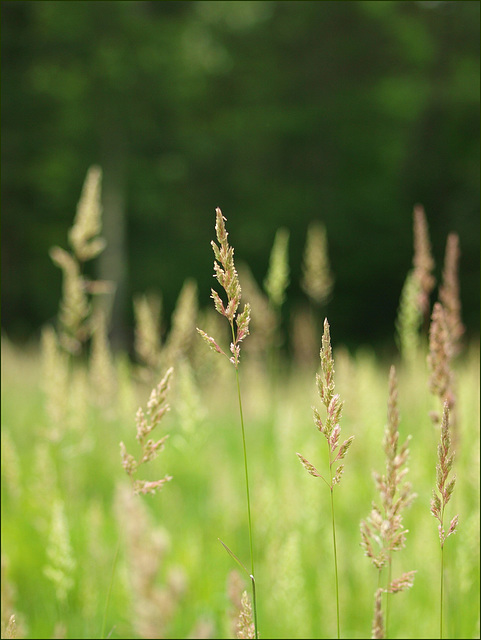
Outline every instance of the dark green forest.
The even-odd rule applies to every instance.
[[[223,2],[199,1],[16,1],[1,2],[2,207],[1,226],[2,280],[2,331],[19,342],[38,338],[41,325],[56,317],[62,277],[47,253],[52,245],[64,246],[88,167],[97,163],[103,170],[104,234],[108,247],[93,267],[100,277],[115,280],[118,286],[111,326],[117,339],[129,344],[133,330],[132,296],[138,292],[161,291],[167,322],[185,278],[196,278],[201,306],[210,305],[215,207],[223,209],[238,262],[248,263],[260,286],[265,278],[276,229],[289,229],[290,284],[283,317],[287,328],[294,310],[308,301],[299,284],[308,224],[316,219],[325,225],[334,284],[331,300],[318,312],[328,316],[338,340],[353,346],[364,343],[394,344],[393,328],[401,290],[413,256],[412,211],[417,202],[425,208],[439,283],[447,235],[452,231],[459,233],[461,250],[460,275],[463,320],[472,338],[479,333],[479,124],[479,76],[480,2],[288,1]]]

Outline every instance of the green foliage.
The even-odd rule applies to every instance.
[[[120,528],[121,542],[105,630],[116,638],[139,637],[142,621],[132,576],[138,576],[142,566],[132,567],[132,543],[124,538],[135,521],[144,523],[142,543],[144,563],[150,558],[157,568],[151,587],[165,607],[167,593],[172,596],[164,637],[186,637],[196,628],[210,628],[211,637],[229,637],[227,581],[233,560],[219,548],[219,536],[242,558],[249,554],[245,531],[245,497],[238,489],[244,481],[238,459],[239,434],[235,392],[230,376],[216,377],[215,386],[197,378],[196,385],[209,417],[192,432],[185,432],[177,407],[180,388],[173,383],[170,414],[165,417],[165,430],[172,435],[168,445],[149,472],[154,480],[169,471],[174,478],[157,496],[143,498],[145,515],[118,515],[117,487],[130,488],[119,460],[118,440],[134,449],[134,419],[137,406],[144,403],[150,388],[134,384],[123,363],[117,362],[122,410],[109,419],[94,402],[87,406],[88,418],[80,427],[66,428],[60,441],[45,446],[45,432],[50,420],[39,384],[41,370],[38,354],[16,351],[4,340],[2,344],[2,552],[5,563],[1,589],[10,592],[7,615],[14,613],[20,638],[52,637],[61,622],[69,637],[99,637]],[[310,406],[316,402],[317,391],[312,374],[295,369],[274,391],[246,352],[243,364],[244,411],[250,427],[249,440],[253,517],[256,524],[256,575],[259,589],[271,595],[259,601],[259,624],[264,637],[304,637],[330,637],[335,621],[331,580],[325,580],[332,558],[328,491],[301,469],[294,452],[299,449],[314,458],[319,448],[319,436],[313,428]],[[344,638],[369,637],[377,579],[359,544],[359,523],[370,510],[373,493],[371,470],[383,468],[384,456],[381,445],[386,421],[386,384],[389,366],[362,349],[353,355],[334,349],[336,388],[344,400],[343,429],[356,435],[356,446],[350,450],[336,516],[338,534],[340,586]],[[439,583],[439,539],[429,505],[436,468],[438,435],[429,418],[428,372],[424,357],[414,369],[398,366],[401,441],[411,434],[410,479],[418,497],[404,519],[409,534],[401,565],[418,570],[412,590],[397,595],[390,609],[389,636],[431,638],[439,629],[438,593],[431,586]],[[445,550],[445,612],[446,638],[476,637],[479,611],[479,348],[465,352],[457,366],[459,405],[462,416],[455,465],[457,484],[451,500],[461,522],[457,535]],[[56,605],[55,589],[43,569],[52,564],[52,511],[61,500],[75,566],[67,565],[73,585],[60,609]],[[202,345],[206,359],[219,359]]]
[[[326,581],[330,521],[322,484],[298,469],[296,450],[316,460],[318,436],[308,427],[316,390],[309,360],[291,366],[272,339],[263,343],[276,351],[275,380],[253,338],[238,370],[239,344],[249,331],[250,305],[237,315],[241,291],[220,209],[217,213],[216,277],[229,299],[212,290],[215,308],[229,320],[232,336],[227,338],[205,314],[200,333],[214,351],[224,353],[210,335],[231,346],[241,418],[248,423],[255,549],[245,532],[235,390],[227,360],[213,355],[196,335],[198,290],[191,273],[199,274],[199,300],[207,297],[210,269],[203,256],[211,225],[197,212],[210,209],[213,190],[230,212],[237,250],[257,273],[264,273],[273,229],[284,229],[271,272],[269,293],[279,309],[287,283],[287,236],[290,245],[288,314],[300,291],[303,240],[310,221],[321,219],[329,236],[329,260],[313,266],[324,274],[323,295],[331,288],[330,263],[337,282],[329,313],[340,343],[390,336],[410,239],[410,209],[422,194],[436,254],[452,225],[460,232],[462,294],[474,305],[479,294],[477,278],[479,168],[477,83],[479,3],[414,3],[172,2],[56,3],[44,0],[35,3],[4,2],[2,8],[5,102],[2,189],[9,214],[2,228],[5,328],[23,335],[55,313],[60,286],[46,257],[49,246],[62,243],[80,185],[71,180],[94,161],[103,168],[103,239],[99,239],[99,172],[91,173],[83,195],[95,196],[95,215],[88,217],[83,196],[71,242],[76,258],[57,247],[52,255],[65,274],[60,323],[78,347],[91,336],[90,360],[66,355],[53,329],[43,330],[41,349],[18,350],[2,335],[2,633],[27,637],[224,637],[232,632],[229,602],[242,604],[242,633],[252,634],[248,602],[226,588],[233,559],[219,551],[219,536],[243,559],[250,553],[261,598],[255,616],[265,637],[327,637],[337,621],[331,587]],[[462,348],[457,281],[459,250],[457,236],[447,253],[440,297],[446,307],[445,331],[431,331],[429,362],[418,347],[419,319],[412,309],[415,290],[408,285],[402,296],[398,329],[404,360],[398,367],[401,442],[411,433],[409,478],[418,498],[402,524],[410,530],[402,562],[417,572],[414,587],[396,597],[389,612],[389,636],[431,638],[440,620],[431,587],[438,581],[438,542],[429,509],[432,484],[452,468],[456,478],[443,487],[461,524],[442,557],[445,633],[457,638],[479,635],[479,342],[453,360],[447,342]],[[335,450],[342,397],[343,428],[355,435],[336,516],[339,583],[344,636],[366,637],[372,624],[372,594],[376,591],[375,627],[381,635],[381,594],[359,546],[359,526],[372,501],[371,469],[381,469],[388,365],[362,348],[351,354],[335,345],[336,396],[328,381],[317,385],[333,423],[314,417]],[[99,293],[98,282],[117,282],[113,318],[125,323],[128,255],[130,285],[135,291],[161,288],[171,331],[160,341],[160,304],[137,297],[139,367],[130,363],[124,350],[111,355],[105,315],[92,315],[87,294]],[[447,389],[456,400],[455,458],[447,449],[436,478],[438,423],[430,419]],[[164,394],[170,369],[143,413],[141,409],[164,362],[176,366],[165,424],[171,439],[158,460],[166,435],[155,441],[145,439],[166,410]],[[156,498],[133,496],[117,451],[121,440],[124,469],[132,476],[139,462],[133,458],[135,418],[147,476],[138,487],[144,493],[173,478]],[[411,579],[407,573],[390,583],[389,592],[401,591]],[[320,352],[323,369],[331,371],[331,343]],[[267,301],[251,289],[258,319]],[[336,460],[344,457],[353,437],[341,444]],[[84,260],[99,254],[98,273]],[[304,457],[300,459],[311,475],[321,474]],[[264,330],[280,329],[266,314]],[[184,281],[175,313],[169,313]],[[246,478],[246,437],[242,426]],[[430,507],[438,514],[439,496]]]
[[[459,232],[461,253],[461,296],[468,333],[479,330],[479,2],[131,2],[2,2],[2,174],[2,325],[12,336],[27,337],[57,312],[57,288],[43,285],[57,276],[45,256],[50,246],[63,243],[85,171],[94,162],[104,171],[104,233],[108,248],[101,258],[101,278],[119,283],[115,317],[127,327],[132,320],[131,298],[135,291],[163,290],[165,318],[170,316],[184,280],[197,274],[201,300],[210,289],[209,261],[203,248],[210,238],[207,212],[216,204],[228,212],[237,252],[248,262],[257,282],[263,282],[273,235],[279,226],[290,230],[290,297],[296,302],[304,297],[300,287],[303,247],[309,223],[321,219],[329,237],[329,255],[336,285],[328,313],[342,342],[391,339],[400,288],[411,256],[411,210],[414,202],[422,202],[431,221],[436,264],[440,266],[446,236],[453,228]],[[123,271],[129,263],[129,280]]]

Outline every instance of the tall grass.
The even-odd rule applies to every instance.
[[[252,585],[252,596],[254,619],[254,633],[256,640],[258,636],[257,606],[254,564],[253,536],[246,438],[239,375],[240,349],[241,343],[249,334],[250,312],[250,306],[247,302],[242,313],[238,313],[242,293],[240,283],[234,263],[234,249],[228,243],[224,217],[220,208],[216,208],[216,234],[219,245],[212,241],[215,258],[214,264],[215,276],[227,295],[227,305],[223,302],[218,293],[212,288],[212,296],[216,310],[229,321],[232,339],[230,346],[231,355],[230,359],[217,343],[201,329],[197,329],[200,335],[214,351],[228,358],[235,368],[237,393],[242,439],[247,508],[247,512],[250,558],[250,573],[246,570]],[[225,543],[221,541],[225,548],[241,567],[245,569],[243,564]]]
[[[314,421],[318,429],[325,437],[328,447],[328,480],[305,458],[301,454],[297,453],[298,458],[309,474],[322,479],[330,491],[333,549],[335,583],[337,635],[340,639],[340,613],[338,569],[336,535],[334,501],[334,487],[340,483],[342,474],[344,470],[344,464],[338,464],[346,456],[355,436],[351,436],[340,445],[340,437],[341,429],[340,425],[343,403],[340,399],[339,394],[335,394],[334,371],[334,363],[331,344],[329,324],[326,318],[324,325],[324,332],[322,340],[322,347],[320,352],[321,368],[321,374],[316,374],[316,379],[319,395],[326,411],[326,417],[322,418],[318,410],[314,408]]]
[[[393,553],[404,548],[408,531],[403,527],[403,512],[411,503],[416,496],[412,491],[411,483],[403,480],[408,472],[407,463],[409,452],[408,446],[411,436],[399,447],[399,426],[400,418],[398,408],[397,379],[394,365],[389,372],[389,387],[387,421],[383,442],[383,447],[386,457],[386,472],[382,475],[376,472],[373,474],[380,499],[381,508],[373,502],[371,516],[361,522],[361,546],[378,571],[378,584],[375,596],[375,611],[372,632],[374,638],[388,637],[389,624],[390,594],[399,592],[412,587],[416,571],[404,572],[401,577],[393,580],[392,573]],[[382,584],[382,571],[387,566],[387,581]],[[382,593],[386,593],[385,611],[382,610]]]
[[[63,617],[71,637],[96,637],[101,630],[119,524],[114,511],[115,488],[128,480],[119,462],[118,442],[121,438],[132,451],[135,445],[134,415],[149,390],[131,379],[122,360],[116,363],[124,408],[121,415],[107,423],[99,406],[88,406],[89,420],[82,426],[82,439],[69,430],[58,447],[45,451],[44,434],[49,422],[39,384],[41,371],[38,351],[17,351],[4,339],[2,347],[2,550],[5,566],[2,584],[7,593],[5,615],[15,614],[19,637],[52,637],[58,618],[53,586],[43,572],[54,495],[58,493],[64,501],[72,548],[77,562]],[[319,434],[312,428],[310,407],[318,396],[312,374],[295,368],[273,399],[268,396],[270,387],[246,354],[243,392],[244,412],[250,428],[249,459],[253,483],[258,489],[254,510],[257,547],[266,551],[257,559],[256,574],[260,594],[266,589],[270,598],[258,602],[263,637],[330,637],[337,627],[332,580],[332,540],[329,493],[324,498],[319,487],[291,456],[298,449],[312,460],[319,448]],[[195,431],[184,436],[179,385],[173,380],[169,426],[171,437],[159,461],[152,461],[151,479],[158,479],[165,468],[174,478],[158,496],[144,499],[153,539],[143,542],[151,559],[158,528],[166,540],[155,583],[161,589],[181,568],[188,582],[177,606],[172,605],[165,637],[188,637],[194,628],[211,628],[211,637],[229,637],[227,577],[232,567],[230,558],[219,553],[219,531],[240,558],[250,552],[245,533],[245,497],[240,490],[243,480],[239,457],[235,385],[225,376],[214,391],[207,380],[197,380],[206,415]],[[371,633],[372,597],[378,583],[359,545],[359,523],[369,512],[374,489],[370,469],[381,469],[385,458],[380,443],[386,418],[386,383],[389,365],[363,349],[353,354],[334,348],[337,388],[344,399],[343,428],[356,435],[335,509],[339,548],[339,579],[343,637],[366,638]],[[437,435],[428,415],[432,403],[425,390],[429,373],[422,358],[414,375],[397,362],[401,426],[404,437],[412,432],[410,478],[418,497],[403,519],[410,536],[400,566],[417,570],[414,588],[398,595],[389,617],[390,638],[430,638],[439,634],[439,589],[439,540],[429,508],[435,475]],[[463,522],[452,544],[445,545],[444,637],[473,638],[479,636],[479,350],[474,344],[458,365],[458,404],[462,411],[460,441],[473,443],[457,450],[456,464],[457,486],[451,501]],[[115,637],[133,637],[137,612],[131,580],[134,558],[127,553],[123,535],[105,630]]]
[[[447,533],[445,532],[444,523],[445,509],[452,496],[456,480],[455,475],[448,483],[448,477],[452,467],[454,459],[454,455],[451,451],[451,443],[449,425],[449,410],[448,403],[445,401],[441,429],[441,441],[438,447],[438,464],[436,468],[436,478],[437,476],[436,488],[439,494],[433,490],[433,497],[431,501],[431,513],[439,522],[438,528],[441,550],[440,575],[440,638],[443,639],[443,618],[444,596],[444,545],[447,538],[456,532],[459,518],[456,514],[452,519]]]
[[[286,363],[280,368],[275,386],[271,382],[271,372],[252,350],[242,349],[242,397],[240,395],[240,341],[248,335],[249,306],[237,315],[241,295],[221,211],[216,212],[218,246],[215,245],[217,282],[226,290],[227,303],[213,291],[216,310],[226,317],[230,336],[213,316],[198,313],[195,286],[187,285],[179,301],[173,334],[162,341],[151,334],[157,332],[161,307],[136,299],[143,326],[137,330],[138,364],[108,350],[105,315],[101,321],[93,312],[92,286],[82,276],[82,253],[78,238],[71,238],[72,253],[53,252],[64,272],[64,294],[58,327],[45,329],[41,351],[38,344],[19,350],[2,336],[2,637],[97,637],[102,628],[111,637],[219,638],[232,636],[232,619],[239,638],[258,635],[257,618],[262,621],[262,638],[331,637],[336,626],[338,637],[365,638],[372,634],[372,594],[376,592],[374,633],[392,638],[479,638],[479,344],[461,345],[459,318],[439,331],[433,327],[429,364],[427,337],[419,320],[398,325],[408,327],[414,345],[407,359],[393,358],[398,381],[391,374],[385,448],[380,446],[386,424],[386,382],[393,363],[365,348],[350,353],[340,345],[331,345],[327,324],[321,346],[321,374],[315,383],[315,367]],[[372,470],[386,465],[386,474],[376,477],[382,504],[380,525],[402,536],[409,529],[409,542],[402,552],[402,563],[417,573],[414,585],[396,596],[396,606],[389,606],[388,625],[382,607],[382,593],[400,591],[404,585],[393,538],[380,539],[391,575],[380,588],[359,545],[359,523],[371,509]],[[309,407],[320,397],[327,418],[314,411],[316,425],[328,442],[329,494],[301,470],[293,454],[302,450],[301,460],[311,475],[322,475],[308,460],[316,459],[320,437],[307,426],[312,422]],[[405,318],[420,318],[428,289],[433,286],[425,225],[416,213],[420,242],[414,268],[424,275],[424,296],[405,296]],[[259,587],[260,598],[253,591],[252,607],[238,582],[233,596],[230,557],[219,552],[218,535],[228,539],[237,559],[249,556],[253,588]],[[405,446],[396,449],[398,435],[403,440],[411,433],[409,475],[416,496],[398,531],[394,487],[404,496],[401,477],[407,459]],[[163,450],[160,467],[154,454],[165,445],[148,437],[165,405],[165,393],[170,385],[169,445]],[[445,313],[458,313],[453,284],[457,247],[450,247],[442,302]],[[341,401],[343,428],[356,437],[342,478],[342,498],[334,506],[333,489],[351,437],[339,446]],[[454,460],[446,435],[456,401],[456,492],[447,476]],[[457,524],[457,515],[444,533],[444,508],[449,496],[462,524],[451,544],[442,544]],[[172,479],[154,500],[150,495],[132,497],[118,453],[118,442],[123,441],[122,460],[135,489],[144,494]],[[98,237],[99,224],[84,227],[84,245],[95,253],[103,244],[90,245]],[[441,539],[441,573],[438,541],[430,513],[431,488],[436,484],[438,498],[431,503],[443,535]],[[139,413],[162,366],[167,373],[145,411]],[[204,338],[216,353],[194,338],[196,325],[205,326]],[[98,199],[98,172],[84,190]],[[140,459],[128,454],[136,448],[133,425],[136,420]],[[139,462],[150,460],[141,481],[136,478]],[[239,413],[244,464],[239,464]],[[439,336],[444,334],[451,350],[444,354]],[[251,505],[248,484],[256,487],[256,498]],[[329,385],[336,361],[336,391]],[[255,575],[252,524],[256,523]],[[245,425],[249,425],[249,469]],[[112,580],[112,563],[115,554],[117,567]]]

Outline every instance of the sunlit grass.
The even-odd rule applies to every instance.
[[[4,340],[2,353],[2,553],[5,563],[2,579],[2,610],[15,612],[20,637],[49,638],[64,627],[65,637],[99,637],[118,537],[122,539],[106,624],[111,637],[135,638],[133,593],[125,547],[114,508],[117,487],[128,484],[119,455],[119,440],[132,445],[135,432],[135,412],[151,389],[133,382],[125,364],[121,364],[121,410],[107,418],[98,407],[88,406],[86,422],[74,432],[67,428],[60,443],[49,443],[39,353],[13,350]],[[329,495],[300,465],[295,452],[301,449],[307,458],[318,456],[319,436],[312,424],[311,406],[316,403],[315,371],[295,369],[273,387],[263,373],[254,369],[247,353],[240,372],[245,418],[250,423],[247,436],[255,546],[256,582],[260,593],[269,594],[258,601],[259,626],[264,638],[330,637],[336,626],[336,609],[332,594],[332,546]],[[204,411],[194,430],[186,432],[176,409],[180,391],[173,380],[170,414],[165,418],[165,432],[170,434],[168,445],[151,468],[152,479],[168,474],[174,478],[158,495],[143,498],[153,525],[163,528],[169,542],[156,580],[159,586],[167,584],[174,568],[184,575],[185,590],[178,596],[164,632],[166,637],[183,638],[202,627],[212,637],[231,637],[227,580],[234,563],[218,543],[219,536],[241,557],[249,557],[249,541],[245,534],[245,504],[243,468],[238,463],[240,440],[233,373],[230,367],[215,385],[205,379],[197,380]],[[377,574],[360,547],[359,524],[375,498],[371,471],[383,465],[382,439],[386,420],[388,363],[363,350],[351,355],[334,347],[336,386],[344,401],[343,430],[356,436],[343,477],[343,499],[335,506],[343,638],[370,638]],[[389,623],[390,638],[434,638],[439,629],[439,597],[432,585],[439,585],[439,543],[436,522],[428,510],[435,476],[437,433],[428,417],[434,402],[427,389],[428,372],[423,357],[411,371],[396,363],[399,381],[400,441],[412,434],[409,478],[418,497],[406,513],[407,543],[401,559],[393,558],[393,574],[406,567],[418,570],[413,588],[392,598]],[[479,638],[479,346],[465,352],[456,366],[460,437],[454,468],[458,480],[450,509],[460,516],[458,531],[445,548],[445,637]],[[55,590],[44,573],[52,497],[63,499],[75,561],[74,584],[63,609],[56,604]]]

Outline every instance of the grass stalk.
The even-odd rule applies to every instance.
[[[374,478],[380,497],[380,506],[373,502],[371,514],[366,520],[361,521],[361,544],[366,556],[370,558],[378,573],[378,585],[375,595],[375,610],[372,629],[374,638],[388,638],[388,630],[391,594],[411,588],[416,571],[405,572],[399,578],[392,579],[392,553],[404,548],[408,529],[404,529],[402,513],[411,503],[416,496],[411,490],[411,483],[402,481],[408,471],[407,465],[410,435],[403,445],[399,445],[399,429],[400,417],[398,407],[397,377],[395,367],[391,366],[389,377],[388,418],[384,433],[383,447],[386,458],[386,469],[384,474],[374,473]],[[387,564],[387,585],[381,588],[382,579],[381,572]],[[382,608],[382,596],[385,592],[385,596],[384,615]]]
[[[443,636],[443,610],[444,588],[444,546],[441,546],[441,555],[440,578],[440,639],[442,640]]]
[[[250,577],[252,586],[253,607],[255,638],[258,638],[257,614],[252,533],[252,524],[248,472],[247,451],[239,377],[240,344],[249,333],[250,313],[250,306],[247,302],[242,313],[238,313],[242,293],[237,272],[234,263],[234,250],[227,241],[228,234],[225,227],[225,220],[219,207],[216,211],[216,235],[219,245],[212,241],[211,245],[215,255],[214,266],[215,277],[227,295],[227,306],[215,290],[211,289],[212,297],[216,310],[228,320],[232,335],[232,342],[230,346],[231,358],[225,353],[213,338],[200,329],[196,329],[212,350],[227,357],[235,369],[243,446],[244,466],[246,486],[247,507],[251,569]],[[230,554],[243,566],[234,554],[224,545]],[[234,326],[234,320],[236,324],[236,330]]]
[[[332,355],[329,324],[326,317],[324,324],[324,330],[320,354],[321,366],[321,373],[316,375],[316,381],[320,398],[326,409],[326,417],[322,419],[317,409],[313,406],[314,421],[318,429],[326,438],[328,446],[329,483],[308,460],[298,453],[296,453],[301,463],[309,474],[315,477],[321,478],[330,489],[335,575],[337,620],[337,637],[340,638],[340,617],[336,539],[335,530],[334,499],[333,494],[335,485],[339,484],[345,464],[339,464],[345,457],[355,436],[350,437],[341,444],[339,440],[341,431],[340,422],[343,407],[343,403],[340,399],[339,394],[335,394],[334,371],[334,361]],[[337,467],[333,474],[333,464]]]
[[[337,618],[337,636],[340,640],[340,614],[339,595],[338,576],[337,553],[336,536],[335,525],[334,502],[334,497],[333,488],[331,488],[331,505],[332,521],[333,543],[334,560],[335,576],[336,600]]]
[[[444,520],[445,509],[447,504],[451,498],[456,482],[456,475],[448,482],[448,477],[453,465],[454,458],[454,454],[451,450],[451,442],[449,417],[450,415],[448,402],[446,400],[444,403],[440,442],[438,446],[438,463],[436,469],[436,488],[433,492],[433,497],[431,501],[431,513],[439,521],[438,530],[441,548],[440,577],[440,638],[443,639],[443,610],[444,588],[444,545],[448,537],[456,533],[458,522],[458,515],[454,516],[451,521],[448,531],[445,531]]]
[[[328,450],[330,481],[329,485],[331,502],[331,513],[332,527],[333,549],[334,567],[335,581],[336,605],[337,621],[337,638],[340,639],[340,613],[339,596],[338,575],[337,552],[335,521],[334,498],[332,468],[332,463],[331,448],[328,444]]]
[[[255,632],[255,638],[258,638],[257,612],[256,599],[254,563],[253,547],[252,524],[249,483],[246,440],[243,413],[238,366],[235,367],[239,407],[243,446],[244,464],[246,488],[248,523],[251,566],[251,575],[250,575],[252,586],[253,609]],[[234,328],[232,324],[231,325],[233,340],[235,340]]]

